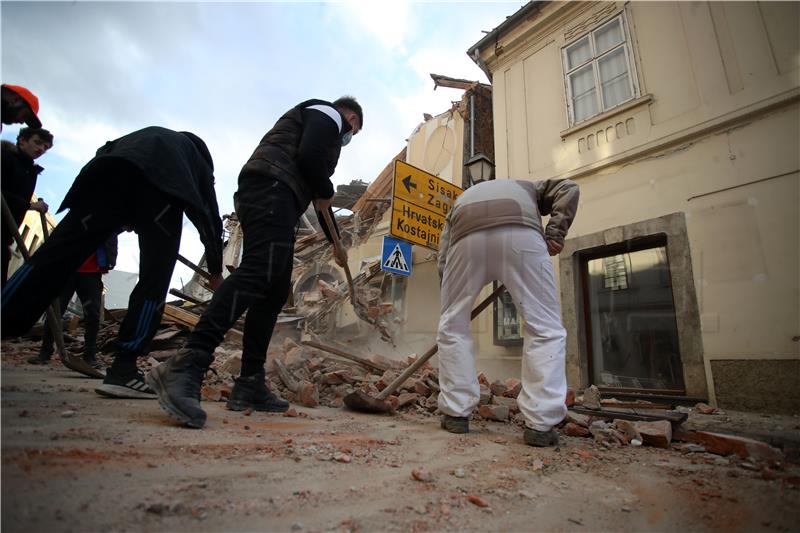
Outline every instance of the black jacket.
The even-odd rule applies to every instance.
[[[309,100],[299,104],[285,113],[262,139],[240,174],[240,182],[243,175],[260,174],[276,179],[285,183],[292,189],[299,203],[300,212],[304,212],[311,200],[319,198],[331,198],[335,192],[330,178],[334,173],[340,154],[342,136],[353,128],[334,107],[333,112],[339,113],[341,128],[332,118],[317,110],[309,109],[310,106],[319,105],[333,107],[332,103],[321,100]]]
[[[81,179],[92,167],[119,160],[123,160],[135,166],[144,178],[161,191],[184,202],[186,215],[196,228],[204,245],[208,269],[211,274],[222,273],[222,226],[214,187],[213,162],[206,146],[200,138],[188,132],[178,132],[155,126],[139,130],[107,143],[97,151],[96,156],[83,168],[65,197],[59,211],[74,206],[88,180]]]
[[[21,224],[30,206],[30,202],[36,185],[37,179],[43,168],[35,163],[31,158],[19,150],[15,144],[8,141],[1,141],[0,146],[0,158],[2,162],[2,172],[0,179],[2,186],[2,193],[17,224]]]

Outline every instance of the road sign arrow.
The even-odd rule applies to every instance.
[[[402,182],[406,189],[409,194],[410,194],[412,188],[416,189],[417,185],[411,181],[411,175],[409,175],[403,179]]]

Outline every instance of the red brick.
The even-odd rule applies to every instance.
[[[566,395],[565,400],[565,404],[567,407],[571,407],[574,405],[575,401],[575,391],[571,389],[568,389]]]
[[[478,413],[484,418],[488,420],[493,420],[503,422],[507,421],[509,416],[509,408],[505,406],[495,405],[481,405],[478,410]]]
[[[579,425],[571,422],[561,428],[561,432],[562,434],[574,437],[589,437],[590,435],[588,428]]]
[[[757,461],[764,461],[772,463],[780,462],[783,458],[781,451],[763,442],[748,438],[725,434],[700,431],[687,431],[683,429],[676,431],[675,438],[682,441],[692,442],[703,446],[708,452],[720,455],[736,455],[742,458],[751,458]]]
[[[487,378],[483,372],[482,372],[478,374],[478,380],[479,384],[486,386],[487,388],[490,387],[490,383]]]
[[[301,382],[296,393],[296,402],[306,407],[315,407],[319,405],[319,393],[316,385],[308,382]]]
[[[431,394],[431,389],[426,384],[419,380],[417,380],[414,385],[414,391],[419,394],[423,396],[427,396]]]
[[[670,422],[665,420],[647,422],[637,421],[634,425],[635,429],[641,434],[643,443],[645,445],[663,448],[668,448],[672,438],[672,427]]]
[[[513,398],[517,398],[517,397],[521,391],[522,385],[521,381],[515,378],[508,378],[505,383],[507,390],[503,395],[507,397]]]
[[[413,405],[418,401],[419,395],[415,393],[401,393],[398,398],[398,403],[396,408],[399,409],[408,405]]]

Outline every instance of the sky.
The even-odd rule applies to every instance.
[[[333,180],[335,186],[357,179],[372,183],[427,113],[437,116],[462,96],[462,90],[434,87],[430,73],[488,83],[485,75],[465,52],[521,7],[525,2],[414,2],[373,0],[332,2],[14,2],[0,1],[1,82],[25,86],[40,98],[40,120],[55,136],[54,147],[37,161],[45,170],[38,179],[36,194],[44,198],[54,213],[79,171],[105,142],[150,125],[194,132],[206,141],[214,160],[217,196],[221,214],[232,213],[237,174],[263,136],[286,110],[311,97],[332,101],[345,94],[355,96],[364,109],[364,128],[342,152]],[[121,234],[118,270],[138,271],[138,247],[135,234]],[[185,218],[180,254],[198,261],[204,249],[191,223]],[[192,276],[189,269],[178,263],[171,285],[178,288]],[[0,138],[14,142],[20,125],[4,125]]]

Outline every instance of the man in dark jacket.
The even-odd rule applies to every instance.
[[[203,378],[213,359],[213,353],[235,321],[246,311],[241,376],[237,379],[227,406],[233,410],[287,411],[288,403],[272,394],[266,386],[264,366],[268,346],[278,315],[289,294],[296,223],[313,199],[318,210],[330,210],[334,189],[330,179],[337,165],[341,149],[363,126],[363,112],[353,97],[343,97],[333,102],[310,100],[299,104],[284,114],[263,138],[240,173],[234,202],[244,235],[243,253],[240,265],[218,289],[182,351],[147,374],[147,383],[158,395],[161,406],[179,421],[191,427],[203,427],[207,415],[200,407],[200,390]],[[347,258],[344,253],[335,258],[342,266]]]
[[[2,195],[8,205],[18,227],[21,225],[28,210],[31,209],[46,213],[48,208],[47,204],[41,200],[31,203],[38,176],[44,169],[34,162],[53,146],[53,136],[49,131],[39,128],[22,128],[18,134],[16,145],[7,141],[0,142],[2,170]],[[9,247],[13,242],[13,229],[2,224],[2,276],[0,283],[4,286],[8,276],[8,270],[11,254]]]
[[[139,280],[130,297],[127,312],[119,330],[114,361],[97,392],[106,396],[137,398],[155,398],[136,366],[137,357],[147,353],[149,344],[158,326],[179,248],[184,213],[195,226],[204,245],[212,289],[221,282],[222,258],[222,228],[214,187],[213,163],[205,143],[192,133],[174,131],[159,127],[148,127],[107,143],[81,171],[58,211],[69,208],[69,212],[27,264],[20,268],[8,282],[2,295],[2,334],[10,336],[24,334],[62,290],[79,266],[111,235],[124,226],[132,226],[138,235],[140,254]]]
[[[102,275],[115,267],[118,250],[118,239],[116,233],[104,243],[80,266],[75,274],[67,284],[58,301],[61,315],[65,313],[74,294],[77,293],[83,313],[84,331],[84,339],[83,358],[86,363],[97,369],[102,369],[103,365],[96,359],[97,343],[97,337],[99,330],[103,288]],[[27,363],[38,365],[48,364],[54,351],[53,346],[54,340],[48,317],[45,321],[43,330],[42,343],[39,354],[28,359]]]

